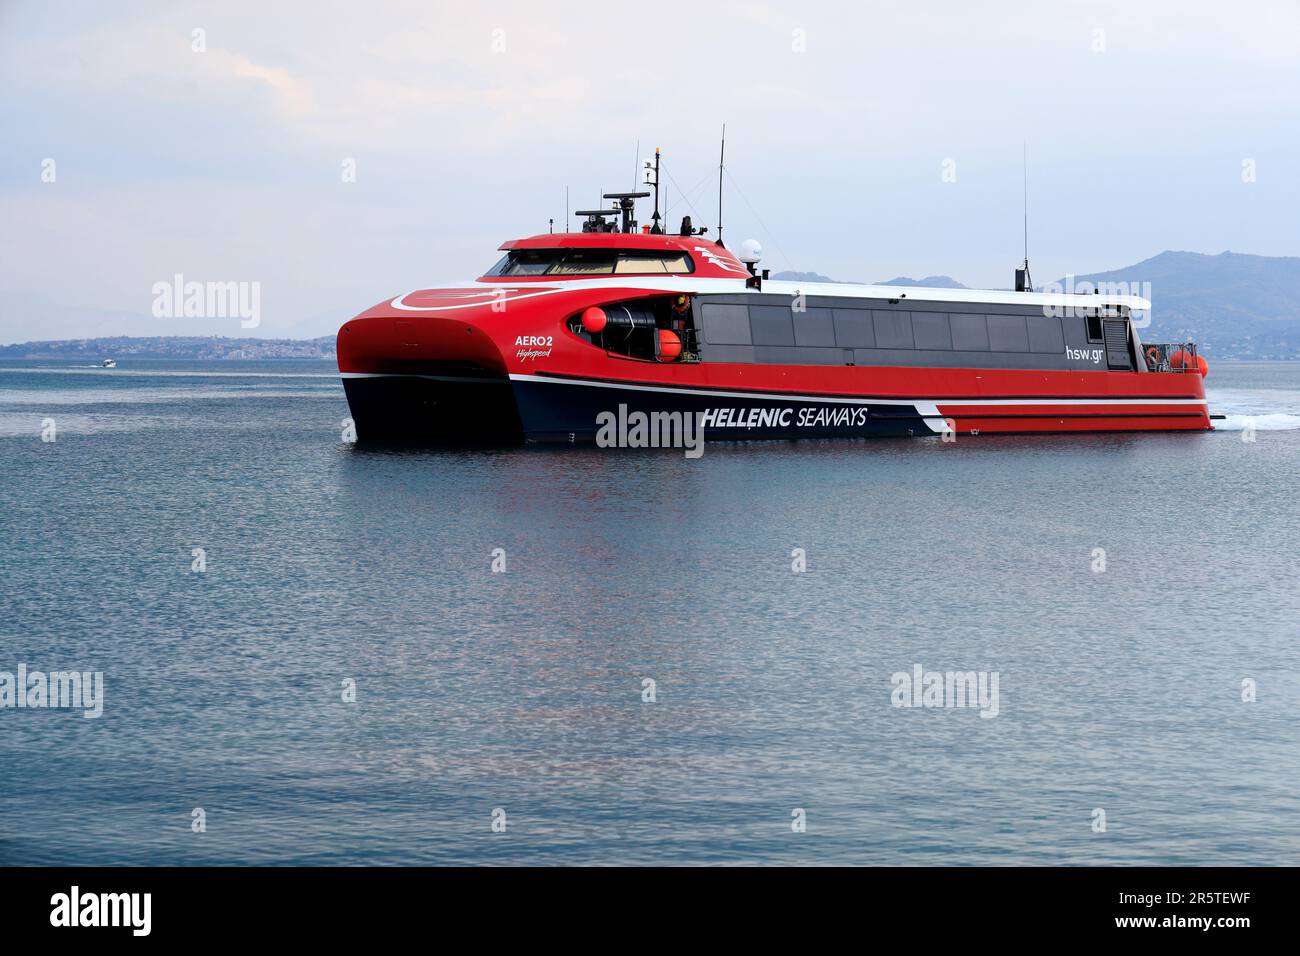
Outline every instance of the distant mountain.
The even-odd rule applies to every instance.
[[[931,276],[921,279],[913,279],[905,277],[899,277],[882,282],[871,283],[877,285],[883,285],[913,287],[949,288],[960,289],[968,287],[947,276]],[[786,271],[773,274],[771,278],[776,280],[852,284],[866,284],[858,281],[838,280],[813,272]]]
[[[913,279],[905,277],[898,277],[874,284],[879,285],[913,287],[947,288],[958,289],[964,289],[969,287],[947,276],[931,276],[920,279]]]
[[[771,275],[770,278],[774,280],[807,282],[834,283],[838,281],[815,272],[783,271]]]
[[[306,340],[188,336],[115,337],[31,342],[0,347],[0,358],[48,360],[67,359],[87,360],[97,362],[105,358],[129,358],[191,360],[259,359],[333,359],[335,355],[335,335]]]
[[[1237,358],[1300,359],[1300,257],[1269,257],[1228,252],[1214,255],[1169,250],[1131,266],[1107,272],[1073,277],[1075,287],[1083,283],[1127,283],[1131,291],[1152,300],[1151,325],[1140,332],[1144,340],[1162,342],[1195,339],[1206,354]],[[1064,278],[1056,286],[1067,287]]]

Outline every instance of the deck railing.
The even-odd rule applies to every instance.
[[[1197,347],[1193,341],[1183,343],[1144,343],[1142,348],[1148,371],[1155,372],[1199,372],[1197,357]]]
[[[680,340],[682,349],[681,356],[678,361],[686,363],[700,362],[699,351],[699,338],[697,330],[692,328],[673,330]]]

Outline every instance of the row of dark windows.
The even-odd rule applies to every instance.
[[[691,274],[695,269],[688,253],[676,250],[655,251],[578,248],[567,249],[533,249],[511,250],[483,275],[488,277],[553,275],[564,276],[626,274]]]
[[[1048,316],[826,308],[810,308],[796,313],[789,306],[704,304],[702,312],[705,342],[718,345],[813,346],[856,348],[1060,353],[1065,347],[1060,317]]]

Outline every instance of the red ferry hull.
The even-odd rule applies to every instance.
[[[360,436],[370,439],[408,439],[430,442],[509,444],[524,442],[584,443],[594,441],[602,413],[679,413],[696,415],[707,437],[724,440],[790,438],[932,436],[946,431],[966,435],[1061,432],[1194,431],[1211,428],[1200,376],[944,369],[851,368],[852,376],[826,374],[842,370],[817,367],[771,367],[758,374],[753,366],[712,366],[705,382],[680,381],[681,376],[627,379],[536,372],[505,375],[478,367],[473,374],[451,375],[443,363],[420,372],[409,366],[400,372],[345,375],[344,384]],[[782,378],[782,388],[761,380]]]
[[[728,360],[713,338],[702,344],[699,356],[664,362],[616,352],[610,341],[586,333],[580,319],[591,306],[618,310],[620,303],[663,302],[672,296],[710,301],[789,302],[783,294],[749,292],[745,281],[727,273],[743,268],[719,245],[706,250],[684,238],[681,245],[700,253],[694,276],[571,279],[488,279],[456,288],[422,290],[381,303],[342,326],[338,338],[339,366],[360,439],[497,444],[593,441],[603,416],[637,412],[696,415],[707,439],[740,439],[960,435],[1061,432],[1203,431],[1211,428],[1201,374],[1107,369],[1107,350],[1117,346],[1124,361],[1132,357],[1127,340],[1048,352],[1041,349],[1004,359],[1004,367],[982,367],[980,352],[943,352],[951,367],[930,367],[919,346],[897,364],[879,364],[878,358],[892,353],[834,347],[807,349],[821,364],[775,361],[755,343],[755,360]],[[915,303],[903,290],[872,289],[869,303],[856,288],[830,287],[816,294],[832,307],[872,308],[885,316]],[[983,293],[925,290],[937,308],[998,310],[1003,304],[974,304]],[[1026,296],[1007,307],[1035,311],[1042,296]],[[1095,304],[1101,297],[1075,296],[1069,302]],[[1049,361],[1064,367],[1005,367]]]

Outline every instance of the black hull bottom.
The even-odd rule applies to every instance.
[[[932,437],[943,433],[947,423],[932,400],[857,399],[647,386],[523,375],[514,379],[444,375],[393,375],[343,378],[359,441],[408,444],[502,446],[530,443],[594,444],[610,447],[696,447],[700,433],[705,441],[823,438]],[[1204,431],[1210,427],[1202,412],[1177,404],[1163,411],[1131,411],[1132,403],[1097,398],[1098,402],[1118,404],[1113,411],[1078,410],[1075,399],[1045,399],[1032,410],[1010,405],[969,414],[955,413],[954,431],[963,435],[1157,431]]]
[[[705,440],[745,440],[854,437],[901,437],[935,435],[943,426],[942,419],[933,418],[936,427],[932,429],[915,404],[874,404],[864,401],[840,401],[726,393],[722,394],[571,384],[552,379],[542,382],[514,381],[515,393],[528,442],[592,443],[617,435],[636,435],[639,426],[650,437],[660,436],[692,416],[702,425]]]
[[[445,445],[496,446],[522,444],[524,436],[511,384],[507,379],[474,379],[410,375],[400,376],[345,377],[343,384],[359,442],[423,445]]]
[[[377,376],[343,379],[359,441],[440,445],[508,445],[525,443],[608,444],[636,447],[678,447],[680,438],[692,439],[701,423],[705,440],[730,440],[933,436],[942,426],[942,419],[925,417],[916,405],[806,399],[771,396],[652,390],[615,386],[594,386],[551,380],[540,382],[424,376]]]

